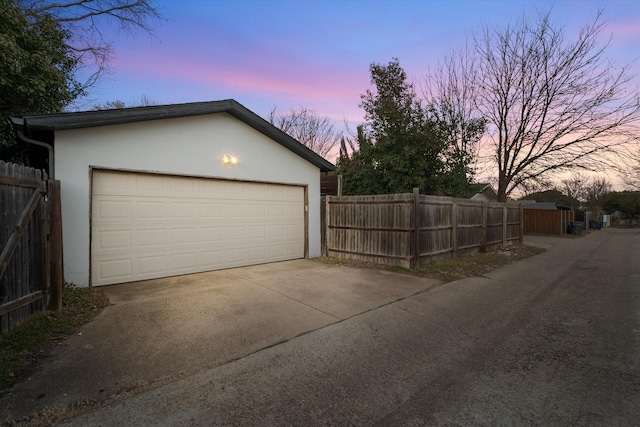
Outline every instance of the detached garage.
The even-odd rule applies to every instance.
[[[233,100],[212,102],[23,117],[13,120],[24,141],[49,143],[53,148],[55,178],[61,181],[65,279],[80,286],[98,286],[308,257],[320,256],[320,172],[334,170],[333,165]]]

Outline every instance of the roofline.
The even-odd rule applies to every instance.
[[[152,106],[79,112],[24,116],[20,118],[11,118],[15,128],[24,128],[26,135],[30,135],[33,131],[49,131],[78,129],[164,119],[185,117],[218,113],[228,113],[255,129],[316,166],[323,172],[335,171],[334,165],[286,133],[282,131],[258,115],[254,113],[233,99],[228,100]]]

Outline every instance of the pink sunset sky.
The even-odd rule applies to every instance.
[[[303,105],[334,121],[336,128],[343,129],[346,121],[352,130],[364,119],[359,97],[370,87],[369,67],[371,63],[387,63],[396,57],[418,88],[429,70],[433,69],[449,50],[461,47],[485,26],[494,27],[551,10],[552,20],[566,28],[568,36],[576,34],[580,27],[592,21],[601,8],[606,26],[603,36],[612,36],[606,56],[620,65],[632,63],[633,74],[640,74],[640,0],[578,1],[561,0],[497,1],[482,0],[434,1],[405,0],[393,1],[345,1],[157,0],[156,4],[164,19],[156,24],[153,37],[141,32],[133,35],[114,31],[112,35],[114,53],[109,72],[90,93],[83,110],[104,102],[119,100],[130,106],[143,96],[158,104],[166,104],[218,100],[232,98],[264,118],[275,108],[284,112]]]

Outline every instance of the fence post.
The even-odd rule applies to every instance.
[[[326,222],[325,224],[326,216],[326,196],[321,196],[320,211],[320,228],[321,236],[320,234],[321,240],[321,256],[325,256],[326,248]]]
[[[41,288],[43,293],[42,308],[43,310],[49,308],[51,301],[51,287],[50,248],[49,239],[51,227],[51,221],[50,210],[51,204],[48,197],[41,203],[41,248],[42,260],[41,264],[42,278]],[[42,192],[48,195],[48,180],[42,182]]]
[[[519,244],[523,245],[524,241],[524,207],[522,203],[520,203],[519,206],[519,223],[520,221],[519,228]]]
[[[62,232],[61,204],[60,193],[60,181],[50,179],[48,182],[48,198],[50,205],[50,243],[51,291],[50,308],[54,310],[60,310],[62,307],[62,292],[64,279],[63,274],[63,255]]]
[[[413,238],[412,241],[413,255],[411,259],[411,268],[418,268],[420,265],[420,246],[419,241],[420,235],[420,199],[419,188],[413,188],[413,196],[414,208],[413,212],[414,222]]]
[[[503,236],[502,241],[502,245],[505,246],[507,245],[507,230],[508,226],[507,224],[508,212],[507,207],[505,203],[503,203],[503,213],[502,218],[503,216],[502,225],[502,234]]]
[[[325,239],[324,256],[328,256],[329,247],[331,246],[330,241],[330,222],[331,214],[330,209],[331,207],[330,200],[332,196],[328,195],[325,198],[325,216],[324,220],[325,234]]]
[[[457,221],[458,217],[457,212],[457,204],[454,202],[452,202],[452,235],[451,237],[452,241],[453,257],[457,256],[458,252],[458,244],[457,233],[458,225]]]
[[[481,246],[481,250],[486,250],[487,246],[487,240],[488,240],[487,236],[488,230],[487,232],[488,216],[488,203],[485,201],[483,201],[482,206],[482,227]]]

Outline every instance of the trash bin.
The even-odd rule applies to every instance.
[[[602,229],[604,224],[603,221],[596,221],[596,228],[597,230],[601,230]]]
[[[579,236],[582,232],[584,228],[584,222],[575,221],[571,223],[571,229],[572,233],[571,234]]]

